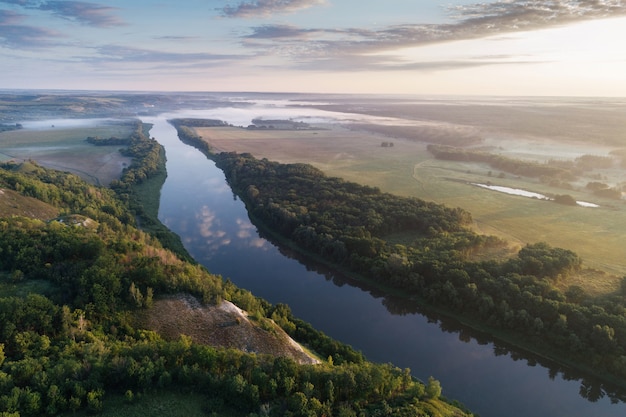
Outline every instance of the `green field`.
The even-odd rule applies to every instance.
[[[43,130],[37,130],[25,129],[8,131],[0,133],[0,162],[12,160],[19,161],[33,159],[44,166],[58,170],[72,172],[95,184],[107,185],[114,179],[118,178],[123,168],[130,164],[130,158],[123,157],[119,152],[120,146],[96,146],[86,142],[86,137],[93,136],[106,138],[114,136],[124,138],[129,136],[133,131],[132,125],[126,122],[113,123],[81,127],[50,127]]]
[[[429,160],[415,168],[413,180],[420,185],[420,190],[412,194],[423,198],[444,203],[450,206],[459,206],[471,211],[475,220],[477,229],[485,233],[495,235],[520,244],[545,241],[555,246],[573,250],[583,258],[586,266],[619,276],[626,275],[625,249],[623,238],[626,234],[626,205],[620,201],[601,199],[586,192],[558,189],[523,178],[517,178],[507,175],[504,179],[488,177],[489,168],[473,164],[461,165],[444,161]],[[566,206],[547,201],[506,194],[469,185],[469,183],[491,183],[512,188],[518,188],[541,193],[569,194],[582,201],[592,201],[602,207],[588,208],[577,206]],[[607,276],[608,282],[579,282],[594,293],[615,290],[617,286],[617,279]],[[409,184],[396,191],[411,193]],[[457,182],[449,179],[465,181]]]
[[[330,127],[316,131],[255,131],[226,127],[225,128],[196,128],[199,135],[217,150],[228,151],[249,152],[258,157],[287,163],[296,162],[311,163],[329,175],[360,183],[379,187],[383,191],[443,203],[452,207],[462,207],[472,213],[477,231],[503,238],[509,242],[512,250],[528,243],[543,241],[555,246],[573,250],[583,258],[586,270],[561,285],[580,285],[592,294],[604,294],[617,290],[620,277],[626,275],[626,246],[622,243],[626,232],[626,201],[599,198],[585,189],[585,185],[599,177],[604,181],[616,185],[626,183],[626,171],[619,169],[616,160],[614,168],[588,172],[572,183],[570,189],[554,187],[528,177],[519,177],[493,169],[485,164],[436,160],[426,148],[426,143],[400,138],[391,138],[377,133]],[[499,142],[493,139],[478,146],[489,146],[490,151],[506,149],[508,157],[532,159],[542,163],[552,158],[565,159],[563,151],[569,152],[573,149],[580,154],[592,154],[600,149],[604,154],[612,149],[583,143],[553,140],[538,146],[537,140],[522,137],[515,140],[506,137]],[[470,183],[491,184],[526,190],[544,194],[570,194],[578,200],[599,204],[599,208],[560,205],[553,202],[506,194],[478,187]],[[393,140],[393,147],[382,147],[381,142]],[[534,155],[526,155],[529,148],[537,151]]]

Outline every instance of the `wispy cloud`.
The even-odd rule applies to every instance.
[[[491,3],[480,3],[458,6],[450,8],[450,15],[459,21],[456,25],[451,26],[450,31],[460,35],[465,34],[479,36],[486,34],[525,30],[555,26],[585,20],[619,16],[626,14],[626,5],[620,0],[503,0]]]
[[[0,3],[3,3],[22,7],[31,10],[39,10],[49,12],[59,17],[87,25],[98,27],[111,27],[124,25],[123,21],[116,16],[116,8],[100,4],[80,1],[62,0],[45,1],[33,0],[0,0]]]
[[[116,9],[112,7],[79,1],[49,1],[40,5],[39,9],[45,11],[49,11],[60,17],[75,21],[79,23],[99,27],[106,27],[121,26],[125,24],[115,14]]]
[[[12,5],[27,6],[33,4],[33,1],[31,0],[0,0],[0,3],[10,4]]]
[[[245,36],[247,39],[278,39],[283,38],[296,39],[305,37],[305,35],[312,33],[320,33],[320,30],[310,29],[301,29],[295,26],[289,25],[264,25],[262,26],[252,28],[253,33]]]
[[[49,46],[53,43],[52,40],[61,36],[59,33],[52,30],[26,25],[20,24],[25,18],[25,16],[11,11],[4,10],[0,10],[0,42],[3,46],[16,49],[27,48],[36,48]]]
[[[186,41],[192,41],[199,40],[200,38],[196,36],[159,36],[154,38],[156,39],[168,41],[173,41],[177,42]]]
[[[490,3],[478,3],[452,7],[448,11],[453,23],[431,24],[410,23],[373,30],[357,28],[340,29],[300,28],[288,25],[266,25],[251,28],[251,33],[241,38],[244,45],[278,55],[288,57],[300,67],[317,69],[326,65],[338,69],[354,69],[356,64],[370,64],[376,66],[383,63],[382,58],[369,55],[394,51],[399,49],[437,43],[486,37],[521,31],[554,27],[581,21],[626,15],[626,5],[620,0],[503,0]],[[439,63],[440,67],[455,67],[472,64],[460,62]],[[390,60],[387,56],[386,66],[405,66],[402,62]],[[432,64],[413,64],[415,68],[430,68]],[[486,65],[484,61],[479,61],[479,65]],[[495,59],[491,63],[501,62]]]
[[[231,17],[245,18],[256,17],[267,17],[277,13],[292,13],[299,10],[308,8],[319,5],[324,4],[326,0],[254,0],[252,1],[244,1],[234,6],[226,6],[220,9],[224,16]]]
[[[96,53],[95,56],[79,58],[85,62],[89,62],[97,64],[104,63],[122,63],[155,64],[190,67],[199,65],[206,66],[214,65],[228,61],[235,61],[250,58],[246,55],[199,53],[183,53],[162,51],[146,49],[127,47],[116,45],[105,45],[95,48]]]

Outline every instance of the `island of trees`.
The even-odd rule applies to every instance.
[[[409,370],[369,362],[357,351],[329,338],[293,316],[287,306],[270,304],[212,274],[188,258],[186,253],[165,248],[162,239],[175,249],[176,243],[158,223],[141,187],[163,174],[163,151],[156,141],[145,136],[145,126],[139,125],[125,152],[135,160],[109,189],[92,185],[71,174],[46,169],[33,162],[1,164],[0,187],[54,208],[61,215],[53,220],[22,216],[0,217],[0,413],[3,417],[65,415],[83,410],[98,414],[112,398],[124,398],[131,404],[143,395],[166,392],[202,395],[206,415],[333,416],[381,415],[414,416],[457,416],[472,415],[441,399],[441,387],[435,378],[423,383],[412,377]],[[313,349],[324,360],[318,365],[299,365],[291,359],[195,344],[185,336],[171,341],[136,324],[136,312],[150,310],[159,296],[186,292],[207,304],[228,300],[249,312],[257,321],[274,320],[299,342]],[[345,241],[335,239],[330,224],[314,223],[299,224],[289,218],[307,215],[304,206],[285,206],[277,198],[254,210],[257,216],[267,211],[267,225],[285,224],[279,230],[292,235],[310,250],[317,247],[340,265],[352,261],[358,270],[405,268],[403,257],[395,263],[383,257],[385,242],[372,236],[370,229],[385,234],[403,227],[419,228],[426,238],[446,233],[457,237],[468,218],[466,213],[411,201],[394,207],[399,212],[411,208],[430,217],[412,214],[393,221],[383,216],[367,227],[358,226],[351,218],[361,216],[354,210],[332,221],[352,231]],[[221,162],[235,185],[234,174],[243,180],[262,167],[293,172],[306,181],[316,182],[323,176],[306,166],[280,167],[232,155]],[[264,199],[265,187],[261,183],[247,187],[250,203]],[[551,249],[529,249],[528,259],[554,253]],[[575,266],[551,262],[553,270]],[[374,204],[379,192],[368,188]],[[519,268],[531,267],[535,263],[521,261]],[[312,205],[310,215],[319,218]],[[148,234],[138,227],[148,225]]]

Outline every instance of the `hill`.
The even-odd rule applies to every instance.
[[[180,294],[166,297],[155,302],[154,307],[140,314],[138,318],[139,326],[155,331],[168,340],[177,340],[183,335],[189,336],[193,342],[216,347],[232,348],[251,353],[268,354],[280,357],[288,357],[301,364],[319,364],[320,360],[308,353],[281,328],[269,319],[258,318],[252,321],[248,314],[229,301],[223,301],[218,305],[208,306],[201,303],[195,298],[187,294]]]
[[[138,137],[131,147],[135,160],[112,189],[92,185],[71,174],[31,165],[0,164],[0,186],[7,195],[16,196],[13,209],[25,211],[22,201],[35,206],[31,198],[56,209],[56,220],[46,222],[36,217],[13,216],[0,218],[0,281],[0,299],[0,410],[10,416],[68,415],[82,410],[96,415],[117,399],[162,393],[202,393],[204,412],[220,415],[341,415],[376,414],[461,416],[470,415],[440,398],[440,384],[432,378],[426,385],[392,364],[374,364],[350,347],[333,340],[292,316],[288,306],[272,305],[208,271],[182,254],[166,249],[156,237],[164,234],[162,228],[152,236],[136,227],[153,221],[132,188],[158,173],[163,155],[155,141]],[[286,333],[327,360],[316,365],[301,364],[282,354],[286,351],[295,352]]]

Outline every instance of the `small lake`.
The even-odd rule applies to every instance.
[[[166,118],[186,116],[187,112],[143,120],[154,124],[151,134],[166,148],[168,177],[162,189],[159,219],[180,236],[191,255],[212,272],[231,279],[234,283],[273,303],[287,303],[295,314],[325,333],[363,352],[369,360],[383,363],[390,362],[401,368],[410,368],[415,376],[423,380],[432,375],[442,382],[444,396],[461,401],[481,417],[588,417],[592,416],[621,417],[626,416],[626,403],[614,404],[588,381],[583,386],[579,380],[566,380],[561,372],[536,359],[494,343],[489,338],[466,329],[452,321],[444,320],[418,312],[416,306],[403,300],[389,297],[318,266],[300,261],[292,253],[276,246],[261,236],[249,219],[243,203],[233,195],[221,171],[199,151],[179,141],[174,128],[166,122]],[[581,391],[594,398],[593,403],[582,396]]]
[[[542,194],[521,189],[507,187],[503,186],[491,185],[476,183],[471,183],[472,185],[487,189],[494,191],[501,192],[506,194],[538,199],[552,201],[553,199],[547,196]],[[601,207],[594,203],[587,202],[583,201],[576,201],[576,204],[582,207],[594,208]]]

